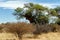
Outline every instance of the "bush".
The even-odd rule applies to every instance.
[[[56,24],[46,24],[42,25],[36,24],[36,32],[35,30],[34,34],[38,34],[51,32],[60,32],[60,25]]]
[[[6,25],[4,29],[4,31],[14,33],[18,34],[18,38],[19,36],[21,39],[21,35],[23,35],[25,33],[33,33],[34,30],[35,32],[35,26],[33,24],[21,23],[11,23],[9,24],[4,24]]]
[[[49,26],[52,26],[55,30],[55,32],[60,32],[60,25],[56,24],[52,24]]]
[[[0,33],[4,32],[3,31],[2,29],[4,28],[4,25],[0,24]]]

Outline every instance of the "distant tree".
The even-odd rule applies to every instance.
[[[59,20],[58,18],[57,24],[59,24],[60,26],[60,6],[57,7],[53,9],[57,12],[58,16]]]
[[[58,13],[58,17],[60,18],[60,6],[57,7],[53,9]]]
[[[59,6],[53,9],[57,10],[55,11],[60,11],[60,7]]]

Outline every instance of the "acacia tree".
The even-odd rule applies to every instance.
[[[23,8],[17,7],[19,8],[15,9],[14,15],[17,16],[18,19],[26,17],[24,18],[28,19],[31,23],[47,23],[48,21],[48,17],[43,15],[42,14],[43,11],[46,10],[47,10],[47,8],[42,6],[42,5],[30,3],[26,4],[25,5]]]

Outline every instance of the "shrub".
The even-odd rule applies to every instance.
[[[0,33],[4,31],[2,30],[4,27],[4,25],[0,24]]]
[[[5,28],[4,28],[6,32],[10,32],[18,34],[18,38],[19,36],[21,39],[21,35],[25,33],[33,33],[34,29],[35,31],[35,26],[32,24],[20,23],[13,23],[9,24],[7,26],[7,23]]]
[[[60,25],[56,24],[51,24],[50,26],[54,28],[55,30],[53,31],[57,32],[60,32]]]
[[[34,34],[38,34],[51,32],[60,32],[60,25],[56,24],[46,24],[42,25],[36,24],[36,32],[35,30]]]

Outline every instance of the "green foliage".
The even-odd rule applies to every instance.
[[[37,23],[42,24],[49,23],[49,22],[48,19],[49,21],[49,16],[52,15],[50,16],[54,16],[58,17],[58,12],[56,11],[60,10],[60,7],[55,8],[53,9],[49,9],[43,6],[38,4],[28,3],[29,4],[25,4],[23,8],[18,7],[17,9],[16,7],[14,14],[13,15],[17,16],[17,19],[25,18],[31,22],[29,23]],[[41,15],[44,14],[44,10],[45,11],[50,14],[48,14],[49,15]]]
[[[55,11],[60,11],[60,7],[59,6],[53,9],[57,10]]]
[[[17,7],[19,8],[15,9],[15,11],[19,13],[20,12],[22,11],[22,8]]]
[[[23,11],[23,8],[21,8],[17,7],[19,8],[15,9],[15,13],[14,11],[13,15],[17,16],[17,19],[24,18],[22,13],[20,12]]]
[[[57,16],[59,14],[53,9],[50,10],[52,16]]]
[[[45,10],[46,8],[41,5],[37,4],[36,3],[33,7],[34,9],[39,10]]]
[[[41,11],[47,10],[47,8],[43,7],[42,5],[39,5],[39,4],[33,4],[33,3],[25,4],[24,8],[17,8],[17,9],[15,9],[15,15],[17,15],[19,19],[19,17],[24,17],[27,19],[32,23],[33,22],[36,23],[37,20],[38,24],[40,19],[45,19],[44,21],[46,20],[45,18],[47,17],[44,16],[44,18],[43,18],[43,16],[40,16],[42,12]],[[28,8],[28,10],[26,10],[26,12],[24,12],[25,15],[23,15],[23,13],[20,12],[24,10],[24,8]],[[35,11],[35,13],[33,13]],[[33,14],[35,14],[34,16]],[[42,18],[39,17],[42,17]],[[32,16],[33,15],[33,16]]]
[[[48,23],[48,17],[46,16],[39,16],[38,20],[39,18],[38,22],[39,20],[39,24],[41,22],[43,23],[41,24]]]
[[[56,23],[60,25],[60,17]]]

